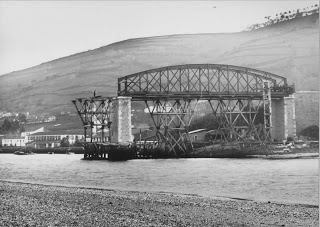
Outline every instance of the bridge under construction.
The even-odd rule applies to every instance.
[[[213,143],[219,144],[222,149],[228,144],[241,145],[249,145],[253,143],[264,145],[270,144],[276,140],[282,140],[290,136],[295,136],[294,99],[294,86],[289,86],[286,78],[264,71],[238,66],[211,64],[190,64],[184,65],[170,66],[144,71],[118,78],[118,97],[99,97],[77,98],[73,102],[83,123],[85,136],[89,133],[91,137],[85,148],[85,158],[106,158],[106,152],[109,157],[116,152],[120,153],[120,147],[133,143],[131,120],[131,101],[143,101],[148,109],[156,131],[153,147],[157,151],[165,150],[170,156],[181,157],[194,152],[194,148],[189,135],[189,128],[199,101],[204,100],[209,103],[213,114],[218,122],[217,137],[213,138]],[[101,133],[98,141],[94,141],[93,136],[97,128]],[[108,137],[104,133],[108,131]]]

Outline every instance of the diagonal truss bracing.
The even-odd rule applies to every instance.
[[[192,96],[193,98],[204,99],[222,96],[241,96],[245,97],[254,96],[262,96],[263,81],[269,81],[271,90],[272,97],[277,98],[286,96],[294,91],[293,86],[288,86],[286,78],[270,73],[254,69],[228,65],[206,64],[192,64],[184,65],[172,66],[149,70],[126,76],[118,79],[118,95],[125,96],[131,96],[135,100],[142,100],[147,97],[152,98],[159,96],[163,96],[167,98],[179,97],[183,98]]]
[[[268,81],[264,81],[264,88],[262,97],[258,99],[246,98],[240,97],[236,98],[209,100],[208,101],[211,107],[213,114],[215,115],[218,122],[218,127],[215,134],[214,142],[224,144],[234,142],[258,142],[264,144],[272,142],[271,134],[272,124],[272,117],[270,84]]]
[[[106,139],[104,133],[104,132],[107,127],[110,133],[110,129],[112,121],[112,104],[113,98],[107,97],[106,98],[102,97],[92,97],[88,99],[84,98],[79,98],[72,101],[82,122],[84,129],[85,139],[87,134],[87,129],[90,129],[91,141],[92,143],[92,137],[94,133],[93,128],[101,130],[101,142],[105,142]],[[109,140],[110,142],[110,137]]]
[[[294,86],[288,86],[286,78],[271,73],[249,68],[229,65],[211,64],[191,64],[187,65],[181,65],[164,67],[145,71],[119,78],[118,81],[118,96],[131,96],[133,101],[143,101],[146,103],[157,130],[157,139],[160,145],[166,145],[168,149],[176,154],[180,151],[184,153],[188,150],[193,150],[191,141],[188,135],[188,128],[191,122],[186,122],[188,111],[193,111],[191,101],[208,100],[218,123],[218,127],[215,134],[215,142],[222,144],[226,144],[232,142],[247,142],[253,141],[266,144],[271,141],[272,118],[271,103],[271,98],[282,98],[294,92]],[[187,144],[191,144],[191,148],[187,148]]]
[[[198,101],[191,103],[193,101],[191,99],[187,99],[165,100],[158,99],[150,101],[145,100],[146,104],[156,128],[156,137],[158,142],[158,146],[162,148],[167,150],[168,152],[172,152],[176,155],[186,154],[189,150],[189,152],[193,150],[193,147],[188,133],[190,124],[193,117],[194,111],[197,105]]]

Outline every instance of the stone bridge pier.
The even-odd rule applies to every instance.
[[[127,97],[119,96],[114,99],[112,105],[112,107],[113,117],[111,127],[111,142],[114,143],[126,143],[133,142],[132,128],[131,119],[131,97]]]
[[[272,125],[271,136],[273,140],[277,141],[281,141],[287,139],[287,137],[296,137],[296,127],[295,104],[295,99],[294,94],[293,94],[288,97],[280,98],[276,99],[272,99],[271,103],[272,105]]]

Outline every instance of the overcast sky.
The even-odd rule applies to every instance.
[[[0,1],[0,75],[5,73],[30,67],[55,59],[91,49],[93,49],[119,41],[132,38],[178,34],[211,33],[240,32],[251,24],[264,21],[264,16],[273,16],[278,13],[318,4],[318,1],[281,1],[276,1],[143,1],[21,1]]]

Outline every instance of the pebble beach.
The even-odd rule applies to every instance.
[[[0,181],[0,226],[238,226],[311,226],[319,226],[319,207],[312,205],[290,204],[278,204],[274,203],[220,198],[211,198],[192,195],[185,195],[161,193],[133,192],[71,187],[18,183]]]

